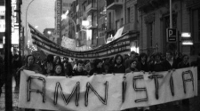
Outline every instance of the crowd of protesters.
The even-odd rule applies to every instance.
[[[110,73],[120,74],[132,72],[142,71],[149,72],[156,71],[154,72],[173,70],[171,69],[183,68],[191,66],[198,66],[198,72],[199,74],[200,64],[200,53],[198,56],[197,60],[193,62],[189,63],[189,56],[178,53],[175,54],[169,51],[164,54],[160,53],[156,53],[151,55],[148,55],[144,53],[139,54],[134,52],[130,52],[130,55],[126,54],[122,55],[118,54],[114,57],[105,58],[101,59],[85,60],[71,59],[69,62],[69,58],[64,57],[62,58],[58,56],[48,55],[45,60],[41,60],[40,57],[35,58],[33,55],[28,55],[24,61],[25,62],[21,62],[18,55],[14,55],[13,58],[12,63],[13,69],[12,67],[14,77],[16,82],[16,89],[20,88],[19,87],[19,83],[20,71],[24,69],[34,71],[37,73],[43,74],[46,76],[63,76],[67,77],[78,76],[90,76],[96,74],[112,74]],[[4,59],[0,58],[1,76],[1,87],[3,86],[2,77],[3,79],[3,60]],[[145,107],[144,110],[148,111],[150,107]],[[159,107],[156,107],[156,110],[159,110]],[[187,101],[184,103],[188,104]],[[140,109],[138,110],[143,110],[143,109]],[[0,89],[1,92],[1,88]]]

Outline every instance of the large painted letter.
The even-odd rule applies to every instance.
[[[86,84],[86,88],[85,97],[85,105],[87,108],[88,104],[88,100],[89,90],[90,88],[91,90],[98,98],[104,105],[107,105],[108,93],[108,87],[109,83],[106,81],[105,85],[104,83],[105,87],[105,98],[103,99],[97,92],[89,82]]]
[[[69,103],[73,96],[74,95],[76,94],[75,103],[76,107],[77,106],[79,105],[78,100],[79,102],[80,88],[80,82],[77,82],[71,93],[67,99],[66,98],[64,94],[63,93],[62,87],[59,81],[58,83],[57,81],[54,94],[54,105],[57,105],[58,97],[58,91],[60,88],[60,93],[63,99],[66,103],[66,104],[70,104]]]
[[[140,99],[135,100],[136,103],[140,102],[144,102],[148,100],[148,97],[147,90],[144,86],[144,88],[138,88],[136,82],[137,80],[144,79],[143,76],[144,75],[140,75],[138,76],[134,76],[133,79],[133,88],[136,92],[140,92],[145,91],[146,95],[146,98]]]
[[[154,74],[154,75],[149,76],[150,79],[154,79],[155,85],[155,95],[156,99],[159,99],[159,84],[158,80],[159,78],[163,78],[163,75]]]
[[[122,83],[122,102],[123,104],[126,98],[125,97],[127,85],[126,79],[125,81],[126,78],[124,76],[124,79]]]
[[[191,70],[189,70],[182,73],[183,85],[185,95],[186,93],[186,82],[192,82],[193,88],[193,92],[194,90],[194,81],[193,74]],[[186,75],[190,75],[191,78],[185,78],[185,76],[188,76]]]
[[[36,76],[29,76],[27,80],[27,101],[29,102],[31,99],[31,92],[41,93],[40,94],[42,95],[42,99],[43,103],[45,103],[45,99],[46,89],[46,82],[45,78]],[[31,85],[32,79],[36,79],[42,81],[43,84],[42,91],[41,91],[37,89],[31,89]]]

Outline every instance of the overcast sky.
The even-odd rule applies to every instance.
[[[46,28],[54,28],[55,26],[54,27],[55,22],[54,15],[55,0],[33,0],[33,2],[31,3],[29,7],[28,12],[27,19],[28,17],[28,23],[29,23],[34,26],[38,26],[37,30],[38,29],[41,33]],[[27,6],[32,0],[21,0],[23,1],[22,6],[22,20],[23,24],[25,23],[26,13]]]

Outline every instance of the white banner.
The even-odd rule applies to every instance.
[[[137,72],[125,74],[117,74],[95,75],[89,77],[85,76],[76,76],[71,78],[50,76],[47,77],[34,72],[25,70],[21,72],[20,92],[19,99],[19,107],[24,108],[44,109],[51,110],[63,110],[94,111],[103,111],[120,110],[129,108],[145,106],[149,106],[174,101],[192,97],[197,96],[197,67],[188,67],[190,68],[178,69],[173,71],[157,72],[152,74],[140,72]]]

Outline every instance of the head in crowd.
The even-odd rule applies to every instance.
[[[124,61],[128,59],[129,57],[129,55],[127,54],[125,54],[123,55]]]
[[[61,62],[61,58],[58,56],[56,56],[54,60],[55,65],[56,64],[60,64]]]
[[[141,53],[139,56],[139,61],[142,62],[147,62],[147,54],[145,53]]]
[[[27,55],[26,60],[26,65],[29,66],[33,65],[35,62],[35,57],[32,55]]]
[[[135,59],[137,53],[133,51],[130,53],[130,59]]]
[[[77,71],[79,72],[83,71],[84,67],[84,62],[82,60],[78,60],[77,63]]]
[[[130,63],[130,68],[132,71],[136,71],[137,61],[138,60],[131,60]]]
[[[156,53],[154,56],[156,62],[161,62],[162,59],[160,58],[162,58],[161,53]]]
[[[184,64],[189,63],[189,56],[187,55],[183,55],[183,63],[186,63]]]
[[[49,62],[53,63],[54,59],[54,56],[50,54],[48,56],[47,54],[46,62],[48,62],[49,64]]]
[[[108,62],[107,62],[103,64],[103,71],[106,73],[111,73],[111,71],[110,66]]]
[[[55,75],[56,76],[64,76],[63,72],[63,68],[62,64],[56,64],[54,69]]]
[[[171,51],[167,51],[166,54],[166,60],[170,61],[171,60],[173,59],[173,53]]]
[[[118,53],[115,57],[114,63],[118,65],[123,64],[124,60],[123,62],[123,56],[119,54]]]

